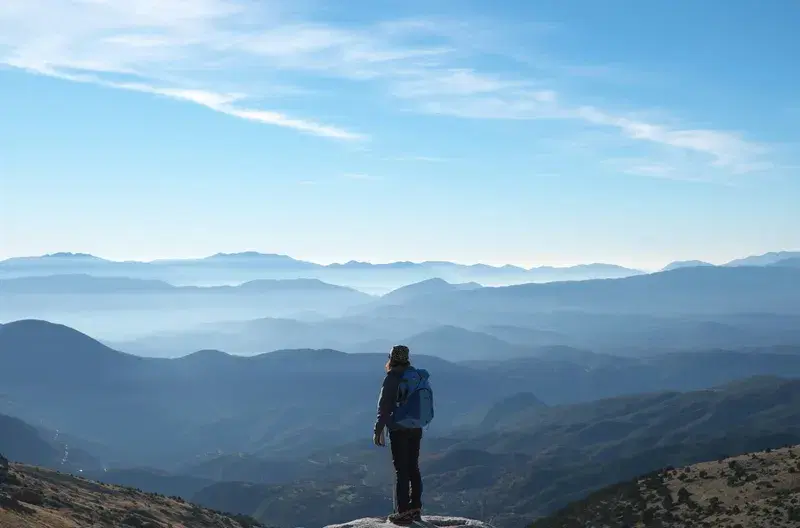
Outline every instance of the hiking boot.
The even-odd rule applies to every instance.
[[[392,513],[388,516],[387,521],[394,524],[402,526],[407,526],[411,525],[414,521],[413,517],[414,513],[414,510],[406,510],[408,511]]]
[[[422,521],[421,509],[418,508],[416,509],[411,510],[411,514],[412,520],[413,522]]]

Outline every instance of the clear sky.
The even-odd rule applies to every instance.
[[[205,256],[212,253],[251,250],[282,253],[319,262],[445,259],[466,262],[564,265],[600,261],[654,268],[676,259],[728,260],[739,256],[800,246],[800,3],[795,0],[665,0],[661,1],[481,0],[3,0],[0,4],[0,258],[63,251],[87,252],[114,259]]]

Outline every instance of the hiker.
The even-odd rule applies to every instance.
[[[392,349],[385,367],[386,373],[379,396],[377,418],[374,429],[374,445],[385,446],[385,429],[388,429],[393,463],[395,471],[394,509],[388,521],[397,524],[410,524],[415,521],[421,521],[422,497],[422,480],[419,468],[419,460],[422,429],[433,419],[433,405],[432,392],[428,380],[429,375],[426,370],[413,368],[409,358],[409,348],[404,345],[396,345]]]

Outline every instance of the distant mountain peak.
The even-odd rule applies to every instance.
[[[226,360],[233,357],[232,355],[220,350],[212,349],[202,349],[178,358],[180,360],[194,361],[215,360]]]
[[[60,252],[55,252],[57,253],[45,254],[40,258],[66,258],[75,259],[98,260],[105,260],[101,258],[87,253]]]
[[[69,326],[38,319],[24,319],[4,324],[0,329],[0,350],[19,354],[19,364],[57,369],[65,366],[78,369],[82,375],[91,373],[81,370],[80,365],[93,364],[99,360],[106,363],[120,361],[114,364],[122,369],[131,362],[141,361],[140,357],[123,353],[108,347],[95,339]]]
[[[670,263],[664,267],[661,271],[669,271],[675,269],[690,267],[704,267],[713,266],[715,265],[708,262],[697,260],[686,260],[684,261],[675,261]]]
[[[204,258],[205,260],[222,259],[231,259],[229,260],[238,259],[285,259],[296,260],[291,257],[283,254],[263,253],[255,251],[244,251],[246,252],[224,253],[221,252]]]
[[[456,291],[481,288],[480,284],[475,282],[461,283],[451,283],[439,277],[434,277],[400,287],[384,295],[383,298],[387,300],[393,300],[395,301],[412,297],[431,294],[444,293],[451,291]]]
[[[730,261],[725,266],[733,267],[738,266],[764,266],[774,264],[782,260],[798,257],[800,257],[800,251],[778,251],[774,252],[770,252],[759,255],[754,255]]]
[[[358,292],[354,289],[346,286],[331,284],[315,278],[299,278],[295,279],[259,279],[243,283],[237,287],[244,290],[282,290],[303,289],[335,291],[345,291]],[[366,298],[368,294],[363,294]]]

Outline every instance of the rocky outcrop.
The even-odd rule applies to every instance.
[[[494,528],[487,523],[481,521],[459,517],[441,516],[423,516],[423,523],[414,523],[411,528],[422,528],[426,526],[441,528],[458,528],[462,527],[479,528]],[[345,523],[334,525],[330,525],[324,528],[397,528],[397,525],[387,522],[386,518],[363,518]]]

